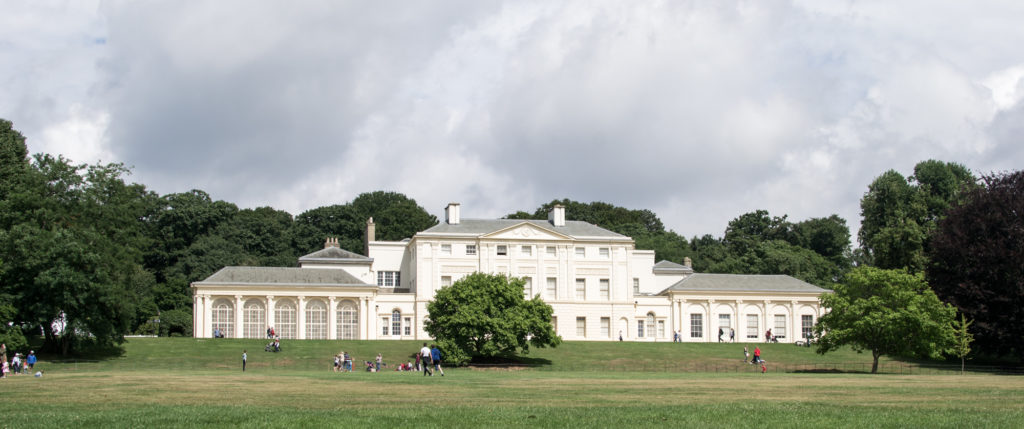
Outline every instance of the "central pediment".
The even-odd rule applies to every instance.
[[[481,236],[481,238],[492,239],[515,240],[571,240],[572,237],[562,234],[540,227],[528,222],[524,222]]]

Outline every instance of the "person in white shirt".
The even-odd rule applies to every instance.
[[[420,351],[421,360],[423,367],[424,372],[424,376],[428,375],[432,376],[433,374],[430,368],[431,364],[432,364],[431,351],[426,342],[424,342],[422,347]]]

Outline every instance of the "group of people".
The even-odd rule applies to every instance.
[[[20,353],[15,352],[9,362],[7,358],[7,348],[5,343],[0,345],[0,359],[2,359],[2,364],[0,364],[0,378],[6,378],[10,375],[27,374],[32,373],[37,362],[37,357],[31,349],[26,357]],[[36,377],[42,377],[42,370],[35,373]]]
[[[435,344],[428,347],[428,345],[425,341],[422,348],[416,356],[417,360],[416,367],[422,367],[424,376],[432,376],[435,371],[440,373],[441,376],[444,376],[444,372],[441,367],[441,363],[442,357],[440,349],[439,350]]]
[[[352,358],[346,351],[342,351],[334,356],[333,369],[334,372],[352,372]]]
[[[725,341],[725,333],[724,329],[720,326],[718,333],[718,342],[720,343],[724,341]],[[735,342],[735,332],[736,331],[731,328],[727,328],[729,329],[729,342]]]
[[[767,371],[766,362],[761,357],[761,351],[759,346],[755,346],[754,355],[751,360],[747,346],[744,346],[743,353],[744,351],[744,362],[750,364],[760,364],[762,373],[764,373]]]

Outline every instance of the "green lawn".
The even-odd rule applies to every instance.
[[[286,343],[284,353],[265,353],[260,341],[173,339],[130,339],[122,356],[99,362],[57,364],[43,358],[39,366],[47,371],[43,377],[14,376],[0,381],[0,427],[431,427],[902,427],[1019,427],[1024,419],[1024,376],[989,375],[810,374],[770,370],[765,375],[740,362],[743,346],[710,344],[568,343],[554,350],[537,350],[529,356],[537,366],[515,370],[446,369],[446,377],[397,372],[336,374],[328,370],[330,355],[344,349],[363,361],[381,352],[385,357],[410,355],[420,344],[412,342],[364,342],[310,341]],[[809,350],[788,345],[763,347],[770,368],[789,359],[818,363],[867,360],[868,356],[847,352],[821,357]],[[686,372],[664,368],[674,362],[704,360],[738,368],[731,372]],[[608,370],[604,363],[618,359],[648,363],[647,371]],[[242,347],[249,349],[249,370],[242,374],[239,361]]]

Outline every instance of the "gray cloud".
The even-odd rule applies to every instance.
[[[891,167],[907,174],[916,162],[930,158],[960,162],[979,172],[1017,168],[1024,163],[1018,140],[1024,91],[1024,32],[1019,27],[1024,11],[1018,2],[954,3],[937,9],[931,2],[768,1],[764,2],[690,1],[643,4],[612,2],[452,2],[424,4],[403,2],[363,4],[307,3],[285,6],[244,2],[175,3],[105,3],[81,13],[27,8],[18,22],[61,18],[39,40],[12,35],[13,48],[0,44],[1,58],[31,64],[58,64],[39,75],[0,71],[11,97],[0,97],[0,112],[49,150],[69,150],[135,165],[136,179],[164,193],[199,188],[243,206],[269,205],[296,213],[316,206],[347,201],[361,192],[382,189],[404,192],[438,215],[447,201],[462,201],[466,217],[494,217],[563,197],[655,210],[668,226],[685,235],[721,234],[728,220],[760,207],[796,220],[838,213],[857,229],[860,197],[872,179]]]

